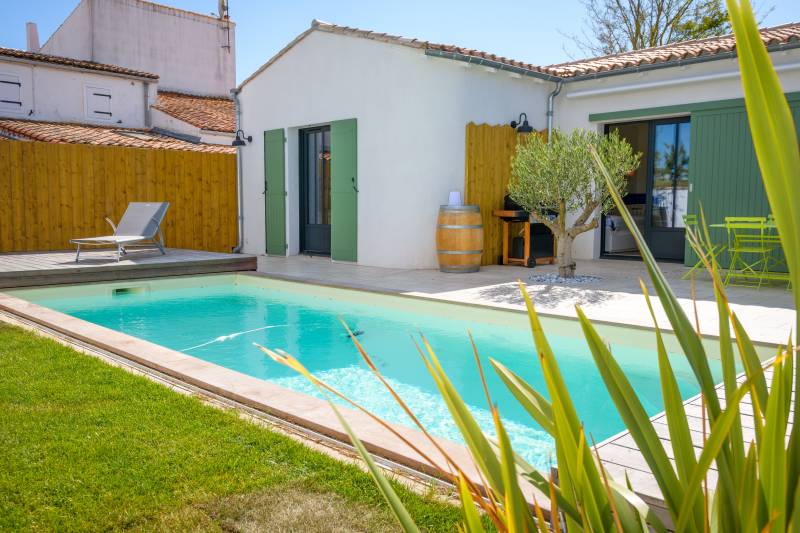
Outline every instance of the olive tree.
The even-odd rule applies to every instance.
[[[626,185],[626,176],[638,169],[641,153],[635,153],[630,145],[615,132],[606,135],[579,129],[567,134],[555,130],[549,140],[537,135],[530,135],[519,143],[512,164],[512,174],[509,186],[509,193],[512,199],[529,212],[534,220],[544,224],[550,229],[557,240],[557,260],[560,277],[575,277],[575,263],[572,258],[572,244],[577,236],[598,227],[600,215],[614,207],[612,197],[590,154],[590,146],[594,146],[612,177],[614,187],[623,195]],[[568,216],[572,221],[570,226],[567,222]]]

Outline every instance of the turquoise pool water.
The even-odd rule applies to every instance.
[[[354,330],[363,332],[359,338],[381,370],[432,433],[456,441],[462,441],[414,347],[413,339],[424,333],[457,388],[489,435],[494,432],[466,331],[471,331],[483,360],[493,400],[498,405],[516,451],[539,468],[548,468],[552,455],[552,440],[519,406],[488,364],[488,357],[494,357],[527,379],[537,390],[546,391],[525,318],[513,313],[418,302],[403,298],[321,288],[272,281],[263,283],[249,275],[246,283],[236,283],[237,276],[196,277],[177,285],[159,280],[130,291],[112,291],[118,284],[22,291],[15,295],[51,308],[301,392],[319,395],[305,379],[264,356],[252,343],[285,350],[299,358],[316,375],[387,420],[406,424],[410,422],[366,367],[342,327],[340,317]],[[587,430],[597,442],[625,429],[606,391],[577,324],[566,320],[551,320],[544,322],[567,384]],[[608,340],[649,414],[663,410],[655,352],[632,338],[651,335],[617,328]],[[670,357],[684,399],[699,392],[691,371],[682,355]],[[718,362],[711,361],[716,379],[720,377]]]

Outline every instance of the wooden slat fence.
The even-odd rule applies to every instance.
[[[60,250],[71,248],[69,238],[108,235],[111,230],[103,217],[118,221],[130,201],[167,201],[171,204],[163,226],[166,245],[170,247],[222,252],[229,252],[237,243],[236,182],[236,157],[232,154],[101,146],[0,140],[0,252]]]
[[[484,248],[481,265],[497,264],[498,256],[502,254],[502,225],[499,219],[492,214],[494,210],[502,209],[504,197],[507,193],[507,186],[510,176],[511,160],[516,150],[518,133],[508,125],[494,125],[469,123],[466,127],[465,196],[465,204],[480,205],[484,229]]]

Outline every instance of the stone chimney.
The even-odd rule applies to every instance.
[[[32,52],[40,52],[40,45],[39,41],[38,28],[36,22],[27,22],[26,25],[27,51]]]

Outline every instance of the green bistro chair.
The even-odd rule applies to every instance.
[[[770,274],[782,274],[788,271],[786,261],[782,253],[782,246],[779,234],[775,225],[774,216],[770,213],[767,218],[767,224],[765,232],[765,241],[774,245],[772,252],[769,256],[767,269]]]
[[[774,217],[771,212],[767,218],[765,240],[773,246],[772,250],[767,259],[767,277],[770,281],[787,282],[787,289],[791,288],[791,284],[788,273],[788,266],[783,252],[781,240],[775,222]]]
[[[730,255],[730,262],[725,280],[725,286],[736,280],[740,283],[735,284],[760,287],[768,277],[768,271],[769,257],[776,245],[767,238],[766,217],[725,217],[725,225],[728,236],[728,251]]]
[[[726,244],[713,244],[709,250],[705,250],[705,254],[708,259],[713,262],[726,248]],[[698,215],[694,214],[687,214],[682,216],[685,228],[697,231],[699,224]],[[688,279],[696,269],[704,269],[704,265],[702,257],[699,257],[697,261],[682,277],[682,279]],[[688,234],[686,238],[688,239]]]

